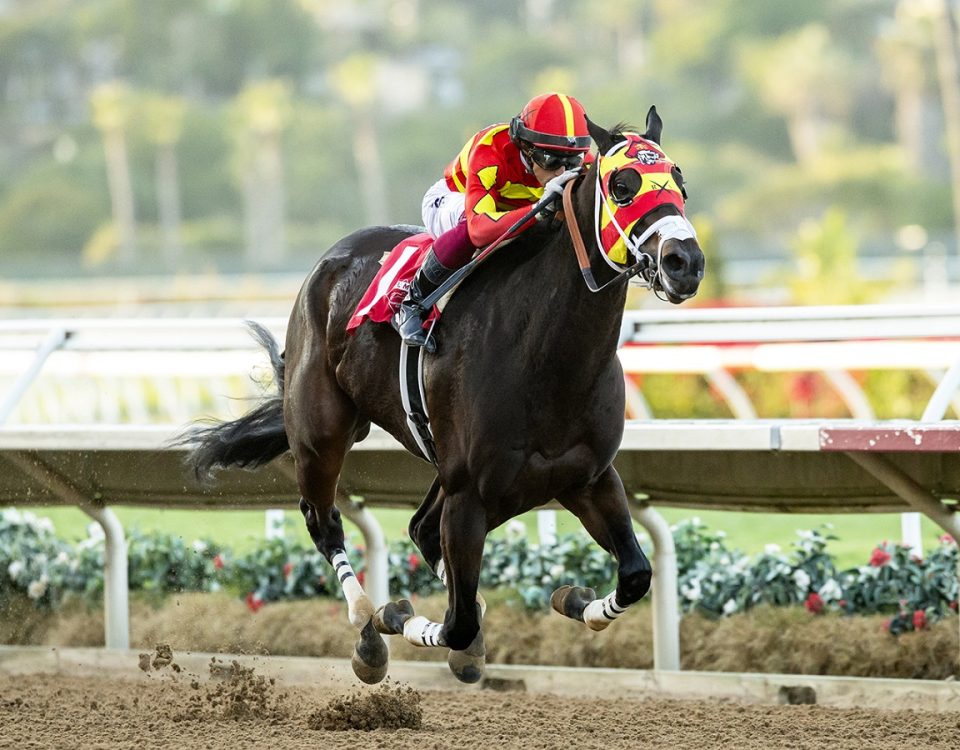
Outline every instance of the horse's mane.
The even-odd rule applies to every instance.
[[[634,125],[622,121],[619,122],[609,129],[609,131],[614,140],[614,141],[625,140],[628,133],[637,134],[642,134],[644,130]]]

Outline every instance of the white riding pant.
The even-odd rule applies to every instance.
[[[423,223],[429,233],[435,237],[455,227],[461,220],[464,215],[465,205],[465,193],[450,190],[445,179],[442,178],[426,191],[422,203],[422,215]]]

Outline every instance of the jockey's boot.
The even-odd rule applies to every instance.
[[[458,269],[448,268],[440,263],[431,249],[412,280],[408,293],[391,321],[392,325],[399,333],[404,343],[410,346],[426,346],[428,351],[432,353],[436,348],[432,338],[428,343],[427,332],[423,327],[424,322],[430,311],[422,306],[423,299],[434,291]]]

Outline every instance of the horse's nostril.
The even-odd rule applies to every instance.
[[[682,272],[687,266],[687,261],[681,254],[673,253],[662,258],[662,264],[667,272],[673,274]]]

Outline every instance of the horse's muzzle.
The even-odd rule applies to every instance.
[[[695,239],[679,240],[669,239],[664,244],[657,279],[658,285],[671,303],[678,304],[695,296],[703,277],[705,261],[703,254]]]

